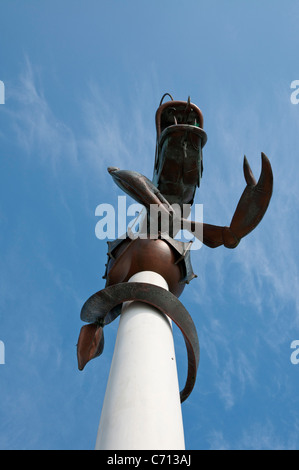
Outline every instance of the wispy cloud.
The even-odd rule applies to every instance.
[[[212,430],[207,437],[211,449],[215,450],[296,450],[298,446],[298,423],[294,423],[292,434],[284,437],[281,434],[280,430],[268,419],[262,423],[258,421],[245,428],[240,435],[232,439],[231,437],[228,439],[225,431],[216,430]]]
[[[131,169],[142,172],[148,177],[152,175],[155,150],[155,135],[154,114],[158,103],[154,101],[153,86],[149,77],[142,85],[142,90],[137,82],[131,91],[131,95],[123,100],[116,93],[106,96],[95,81],[91,81],[83,87],[82,94],[76,103],[80,130],[73,131],[72,122],[65,122],[53,109],[43,90],[42,80],[38,70],[27,57],[20,78],[11,89],[10,99],[13,106],[5,108],[17,144],[28,157],[37,159],[37,163],[46,165],[52,177],[56,178],[62,184],[62,176],[71,173],[72,178],[76,178],[84,196],[96,185],[100,186],[102,194],[111,194],[111,179],[107,172],[107,166],[118,166],[123,169]],[[114,191],[118,193],[119,189],[115,186]]]
[[[55,174],[59,170],[59,162],[63,159],[71,160],[73,165],[78,164],[77,153],[77,145],[75,137],[71,129],[61,120],[55,116],[45,96],[39,80],[38,73],[33,67],[29,59],[27,57],[25,61],[25,66],[20,75],[19,80],[11,90],[11,99],[15,106],[6,107],[5,110],[9,116],[17,142],[22,149],[28,156],[33,155],[43,162],[46,162]]]
[[[137,89],[132,89],[132,95],[122,100],[116,95],[104,96],[98,85],[93,82],[87,87],[87,92],[81,102],[84,118],[84,134],[81,141],[81,150],[97,163],[98,169],[106,171],[107,166],[118,166],[122,169],[138,171],[151,178],[152,173],[155,148],[154,123],[153,115],[156,109],[156,104],[152,100],[150,90],[152,85],[148,82],[148,92],[141,96]]]
[[[243,449],[260,450],[296,450],[298,447],[298,441],[299,433],[298,424],[295,419],[293,427],[293,433],[283,438],[279,430],[269,419],[264,422],[257,422],[253,424],[247,429],[244,430],[240,439],[235,448]]]

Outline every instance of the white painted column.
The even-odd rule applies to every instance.
[[[98,432],[95,450],[185,450],[184,434],[177,371],[171,321],[163,314],[148,304],[134,301],[125,303],[120,318],[114,353],[111,366]],[[145,271],[134,275],[129,282],[146,282],[168,289],[167,284],[163,277],[154,272]]]

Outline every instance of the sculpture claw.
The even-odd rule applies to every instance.
[[[92,323],[84,326],[81,328],[77,346],[77,354],[78,366],[79,370],[83,370],[86,364],[92,359],[102,354],[104,346],[104,337],[103,328],[96,323]]]
[[[253,174],[247,159],[244,155],[243,168],[244,175],[247,185],[256,185],[256,181]]]
[[[225,227],[223,230],[223,235],[224,245],[229,248],[234,248],[242,238],[252,231],[259,223],[263,217],[267,209],[272,195],[273,185],[273,175],[270,162],[264,153],[261,154],[262,162],[262,168],[260,177],[257,184],[246,157],[244,157],[244,166],[243,164],[244,175],[247,185],[241,197],[233,217],[229,228]]]
[[[262,152],[262,169],[261,174],[259,180],[257,184],[257,190],[263,192],[267,194],[270,194],[269,200],[269,202],[271,197],[273,189],[273,177],[271,165],[269,160],[266,155]]]

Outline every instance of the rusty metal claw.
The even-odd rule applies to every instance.
[[[263,153],[261,154],[262,164],[261,174],[257,184],[251,169],[246,157],[244,157],[243,168],[245,180],[247,184],[237,206],[229,227],[224,227],[203,223],[202,225],[203,243],[211,248],[215,248],[222,245],[228,248],[235,248],[243,237],[250,233],[259,223],[262,219],[267,209],[272,195],[273,187],[273,175],[271,165],[266,155]],[[189,221],[190,231],[196,235],[196,233],[202,233],[196,227],[200,222]],[[189,227],[185,224],[185,228]]]
[[[247,185],[241,197],[234,214],[229,228],[225,228],[227,233],[223,232],[224,238],[224,245],[231,249],[238,245],[238,241],[252,231],[259,223],[262,219],[267,209],[272,195],[273,185],[273,175],[270,162],[266,155],[263,153],[261,154],[262,164],[261,174],[257,184],[246,157],[244,157],[244,164],[243,166],[244,174]]]
[[[266,155],[262,152],[262,169],[261,174],[259,180],[257,184],[257,190],[263,192],[267,194],[270,194],[269,200],[269,202],[271,197],[273,189],[273,175],[271,165],[269,160]]]
[[[251,186],[256,185],[256,181],[253,174],[250,166],[246,157],[244,155],[243,168],[244,175],[247,185]]]

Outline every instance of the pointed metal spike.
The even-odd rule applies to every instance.
[[[252,186],[256,185],[256,181],[250,166],[246,157],[244,155],[243,168],[244,175],[247,185]]]
[[[258,181],[257,185],[257,189],[266,193],[272,193],[273,187],[273,174],[271,165],[269,160],[266,155],[262,152],[261,154],[262,164],[261,174]]]

